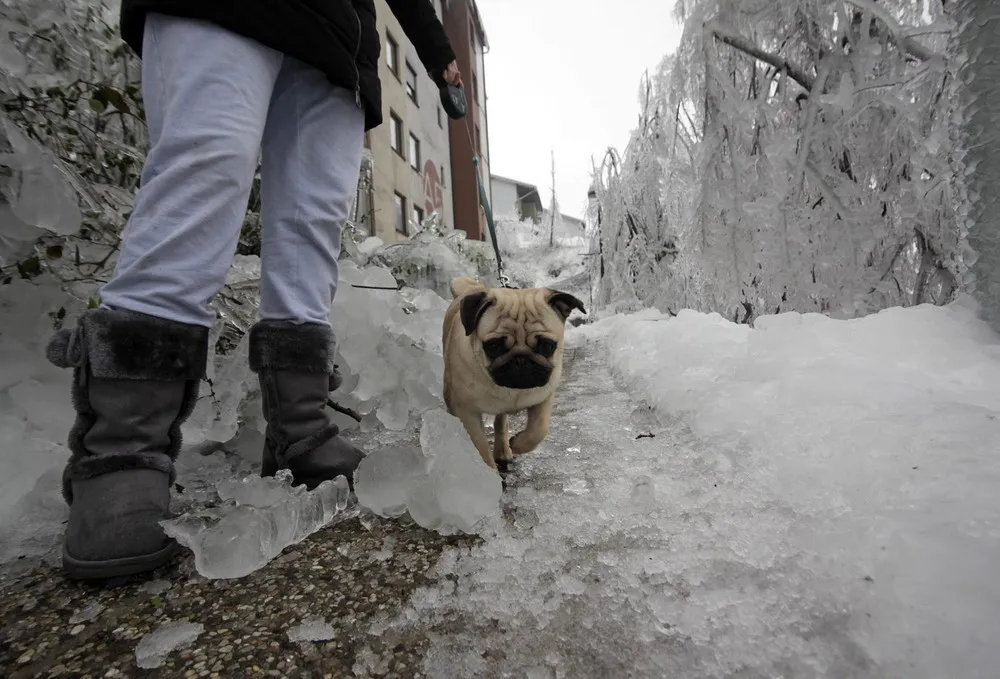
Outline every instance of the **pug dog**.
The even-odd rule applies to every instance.
[[[444,396],[447,411],[461,421],[483,460],[490,468],[504,470],[514,457],[533,451],[548,435],[554,398],[562,376],[564,325],[574,309],[586,314],[583,303],[573,295],[546,288],[519,289],[487,288],[469,277],[458,277],[451,282],[452,300],[446,312],[443,326]],[[526,428],[508,440],[507,415],[527,410]],[[494,415],[494,442],[491,450],[483,422],[483,414]]]

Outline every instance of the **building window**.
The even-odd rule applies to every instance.
[[[482,156],[481,143],[481,137],[479,125],[475,125],[475,135],[476,151],[477,155]]]
[[[472,88],[473,98],[475,102],[479,103],[478,83],[477,78],[474,72],[471,77]]]
[[[418,104],[417,87],[417,71],[411,66],[409,62],[406,62],[406,78],[405,85],[407,96],[416,104]]]
[[[399,78],[399,46],[397,41],[387,31],[386,42],[387,42],[386,53],[387,64],[391,72]]]
[[[395,219],[395,227],[397,232],[403,234],[407,234],[406,214],[406,200],[404,196],[397,192],[394,192],[395,208],[396,212]]]
[[[439,128],[443,129],[443,123],[442,110],[439,104],[437,107],[437,120],[439,127]]]
[[[409,158],[411,167],[419,172],[421,166],[420,163],[421,160],[420,155],[420,142],[415,135],[411,133],[409,137]]]
[[[390,112],[390,144],[392,149],[397,152],[400,156],[404,156],[404,151],[402,138],[403,136],[403,126],[402,121],[394,112]]]
[[[424,217],[424,212],[423,208],[418,207],[414,205],[412,208],[412,212],[411,219],[413,223],[419,226],[423,225]]]

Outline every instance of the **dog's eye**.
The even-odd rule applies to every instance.
[[[494,359],[502,355],[507,351],[505,338],[499,337],[497,338],[493,338],[483,342],[483,349],[489,359]]]
[[[544,357],[550,357],[555,353],[557,346],[557,342],[548,338],[542,337],[537,339],[535,347],[535,352]]]

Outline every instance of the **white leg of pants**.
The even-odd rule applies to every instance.
[[[329,313],[338,282],[341,232],[357,187],[364,136],[364,114],[357,106],[353,92],[331,85],[321,72],[295,59],[285,57],[275,85],[263,138],[261,178],[262,270],[260,315],[263,320],[329,324]]]
[[[143,91],[151,144],[131,218],[125,230],[115,275],[101,291],[103,305],[197,325],[212,326],[215,316],[208,303],[224,284],[237,244],[258,155],[264,145],[262,197],[262,318],[328,324],[328,313],[336,287],[340,232],[357,181],[364,127],[363,114],[354,104],[353,94],[330,84],[321,73],[266,47],[205,22],[151,14],[147,18],[143,50]]]

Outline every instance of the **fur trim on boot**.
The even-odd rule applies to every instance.
[[[208,328],[183,324],[133,312],[96,309],[85,313],[74,329],[62,329],[52,337],[47,347],[47,358],[54,366],[74,369],[71,397],[78,416],[67,438],[72,457],[64,472],[63,493],[67,502],[72,503],[71,481],[128,469],[154,469],[167,472],[173,482],[173,462],[182,445],[181,426],[194,409],[201,380],[207,368]],[[101,380],[183,382],[185,391],[181,410],[168,429],[169,443],[164,450],[146,454],[115,453],[106,455],[94,455],[84,446],[84,438],[97,422],[97,415],[90,402],[87,385],[94,379]]]

